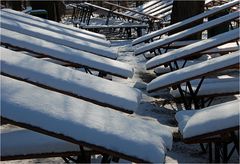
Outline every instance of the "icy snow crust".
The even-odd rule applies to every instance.
[[[117,59],[117,52],[115,52],[109,47],[103,46],[98,43],[94,43],[93,41],[87,41],[84,39],[80,39],[62,34],[61,34],[47,30],[29,25],[19,22],[9,19],[7,19],[3,16],[1,16],[1,27],[7,29],[14,31],[31,36],[48,41],[59,44],[67,46],[72,48],[77,49],[95,54],[101,56],[107,57],[113,59]]]
[[[120,112],[114,111],[110,109],[101,107],[87,102],[64,95],[46,90],[29,84],[1,76],[1,89],[2,93],[1,104],[2,105],[1,112],[2,116],[18,122],[26,123],[52,132],[70,137],[77,141],[82,141],[106,148],[113,151],[120,152],[127,155],[152,162],[164,162],[166,149],[171,149],[172,141],[172,135],[169,129],[155,121],[145,120],[129,116]]]
[[[212,72],[219,69],[238,64],[239,62],[239,55],[240,51],[238,51],[233,53],[219,57],[196,64],[177,70],[160,76],[151,81],[147,86],[147,91],[151,91],[162,88],[168,86],[172,84],[180,83],[193,78],[196,77]]]
[[[234,127],[239,126],[239,115],[240,107],[239,109],[240,102],[239,98],[238,100],[231,101],[226,103],[219,104],[214,106],[212,106],[199,110],[181,111],[176,114],[176,118],[179,124],[178,125],[180,130],[182,134],[185,139],[192,137],[194,137],[212,132]]]
[[[87,74],[79,71],[68,68],[55,64],[39,59],[37,59],[27,55],[7,49],[1,47],[1,71],[5,73],[13,76],[18,77],[42,84],[61,90],[69,92],[77,95],[83,97],[102,103],[115,107],[130,111],[136,111],[140,102],[141,98],[141,92],[136,89],[127,86],[116,82],[111,81]]]
[[[96,33],[81,29],[58,23],[54,21],[44,19],[34,16],[10,9],[2,9],[1,11],[2,15],[5,12],[12,15],[11,16],[12,18],[17,19],[22,18],[21,21],[25,21],[29,23],[26,24],[30,24],[35,25],[39,27],[42,27],[49,30],[55,30],[60,32],[66,34],[73,36],[82,38],[85,35],[81,35],[84,34],[88,36],[88,38],[92,38],[93,41],[95,39],[92,37],[99,38],[105,40],[106,38],[104,35]],[[108,42],[109,44],[110,47],[110,42]]]
[[[46,55],[72,63],[76,63],[85,66],[98,70],[99,70],[118,76],[125,77],[125,78],[134,76],[133,75],[133,68],[127,64],[126,64],[122,62],[106,58],[99,56],[86,52],[74,49],[61,45],[50,42],[40,39],[29,36],[12,31],[2,28],[1,29],[1,42],[10,44],[11,45],[23,48],[24,49],[30,50],[36,53],[38,53]]]

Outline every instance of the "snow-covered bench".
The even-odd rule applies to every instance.
[[[13,128],[9,129],[9,127],[7,131],[7,129],[1,129],[1,161],[25,159],[34,158],[60,157],[64,157],[66,158],[70,156],[76,156],[80,155],[80,148],[78,145],[45,135],[32,131],[20,128]]]
[[[204,82],[198,92],[198,97],[208,97],[220,95],[230,95],[239,94],[239,87],[238,89],[239,81],[239,77],[232,77],[220,78],[216,77],[218,78],[206,78],[204,81]],[[170,93],[174,98],[180,98],[181,96],[178,90],[174,90],[172,89],[171,88]],[[197,88],[200,81],[201,80],[193,80],[190,82],[194,92]],[[189,90],[185,83],[184,85],[181,85],[181,87],[185,94],[185,96],[192,96],[190,95],[189,94]]]
[[[188,66],[199,63],[203,61],[208,60],[212,58],[217,54],[222,55],[229,54],[227,53],[238,51],[240,47],[239,46],[236,42],[229,42],[231,43],[224,44],[220,46],[216,47],[206,51],[200,52],[200,53],[202,56],[200,58],[192,60],[181,60],[181,59],[177,61],[177,64],[179,68],[187,67]],[[162,66],[155,68],[154,71],[157,74],[155,75],[159,75],[170,72],[172,71],[170,67],[170,66],[165,67],[163,64]],[[176,68],[173,64],[172,66],[175,70]]]
[[[157,16],[162,15],[168,13],[169,16],[171,13],[172,8],[172,4],[173,0],[172,2],[168,3],[167,7],[166,5],[165,8],[159,10],[153,11],[155,12],[150,13],[150,15],[155,16],[159,17]]]
[[[236,149],[239,151],[239,142],[238,138],[235,133],[235,131],[239,131],[239,107],[240,103],[239,99],[237,100],[231,101],[212,106],[199,110],[185,110],[177,112],[175,116],[178,123],[179,130],[183,137],[183,141],[188,144],[205,143],[209,143],[209,162],[213,162],[212,159],[213,156],[212,151],[212,144],[215,144],[215,162],[220,162],[220,156],[223,163],[227,162],[231,155],[231,151],[228,151],[227,146],[229,143],[233,142]]]
[[[114,3],[108,2],[104,2],[104,4],[111,6],[111,9],[113,7],[117,9],[121,9],[127,11],[129,11],[136,14],[138,17],[143,17],[147,18],[151,20],[151,19],[156,20],[158,20],[158,18],[144,13],[142,12],[140,12],[136,10],[129,8],[128,8],[124,6],[118,5]]]
[[[181,48],[159,55],[149,60],[146,64],[146,68],[148,69],[152,69],[162,65],[172,63],[170,62],[175,62],[180,59],[186,59],[194,56],[198,56],[202,54],[199,52],[203,52],[211,49],[224,44],[231,42],[240,38],[239,33],[239,28],[223,33],[213,37],[197,42]]]
[[[187,99],[191,98],[192,94],[190,93],[195,92],[196,92],[197,99],[200,99],[199,103],[201,107],[208,106],[212,103],[213,99],[218,96],[231,96],[236,95],[240,93],[239,88],[239,77],[232,77],[230,78],[205,78],[204,81],[198,91],[196,91],[198,88],[200,80],[194,80],[190,81],[192,91],[189,91],[189,87],[185,84],[180,85],[181,89],[181,92],[177,89],[172,89],[171,88],[170,93],[176,100],[180,99],[181,100],[183,98],[180,92],[184,93],[184,98],[188,98]]]
[[[162,75],[156,78],[150,82],[147,86],[147,91],[149,92],[153,92],[166,87],[177,87],[178,88],[181,95],[185,101],[184,105],[186,109],[193,101],[196,108],[199,108],[199,100],[197,97],[200,87],[203,85],[204,79],[207,75],[213,74],[219,71],[226,69],[235,67],[239,65],[239,51],[230,54],[219,57],[218,57],[196,64],[168,73]],[[181,88],[180,84],[182,84],[185,82],[190,92],[191,98],[188,103],[187,101],[186,103],[185,97]],[[196,87],[195,91],[191,85],[190,81],[197,78],[201,78],[201,79],[197,85],[196,83],[197,89]],[[238,91],[238,87],[234,88],[233,88],[237,93]],[[213,93],[210,94],[213,95]],[[203,104],[200,105],[203,106]]]
[[[123,12],[127,15],[132,15],[130,16],[139,15],[135,12],[145,13],[153,8],[157,7],[158,6],[163,4],[164,2],[160,0],[154,0],[147,2],[131,10],[135,10],[131,12],[132,11],[129,11]]]
[[[171,4],[172,0],[162,0],[164,1],[160,1],[158,2],[153,4],[147,8],[144,8],[141,12],[149,15],[153,13],[151,12],[154,12],[158,10],[160,10],[164,8],[166,8],[170,1]]]
[[[94,151],[101,153],[135,162],[145,162],[162,163],[165,159],[165,152],[171,149],[172,141],[172,134],[168,127],[160,124],[155,120],[146,120],[132,116],[129,116],[123,113],[106,108],[78,99],[44,89],[24,82],[1,76],[1,120],[8,123],[31,130],[47,135],[88,148]]]
[[[102,106],[110,107],[114,109],[130,113],[132,113],[137,110],[141,99],[141,92],[136,89],[111,81],[94,76],[69,68],[68,68],[52,63],[26,55],[22,53],[9,50],[1,47],[1,73],[5,75],[31,83],[52,90],[66,94],[89,101]]]
[[[142,31],[148,29],[149,26],[146,24],[141,24],[125,23],[127,24],[110,25],[80,25],[79,27],[83,29],[91,30],[96,31],[104,30],[104,31],[108,30],[111,35],[111,31],[118,30],[119,30],[119,34],[120,32],[123,36],[126,32],[127,36],[125,37],[130,38],[132,38],[132,32],[135,31],[138,37],[142,36]]]
[[[16,21],[8,17],[2,16],[0,13],[1,17],[1,21],[0,19],[1,27],[7,29],[14,31],[27,35],[41,39],[51,42],[55,43],[69,47],[87,52],[113,59],[117,59],[118,54],[110,47],[107,47],[102,45],[97,42],[87,41],[84,39],[79,39],[71,36],[67,36],[67,35],[54,32],[30,25]]]
[[[7,15],[11,16],[12,19],[38,27],[43,28],[50,31],[59,32],[59,33],[67,35],[81,39],[84,39],[94,41],[94,40],[97,41],[98,39],[102,39],[101,40],[100,44],[104,42],[102,41],[107,39],[106,38],[104,35],[92,32],[86,30],[80,29],[63,24],[55,22],[55,21],[48,20],[37,17],[27,14],[13,10],[9,9],[2,9],[1,12],[2,15]],[[110,42],[108,41],[106,41],[105,44],[106,46],[110,46]]]
[[[126,64],[119,61],[114,60],[107,58],[99,56],[86,52],[70,48],[65,46],[50,42],[37,38],[12,31],[2,28],[1,29],[1,44],[9,46],[16,47],[19,49],[26,50],[40,55],[44,57],[47,57],[69,63],[74,67],[83,67],[92,69],[109,74],[125,78],[132,77],[133,75],[133,68]]]
[[[113,15],[114,15],[118,17],[130,20],[141,22],[148,22],[145,20],[143,20],[139,18],[132,16],[126,15],[126,14],[115,11],[113,11],[109,9],[93,4],[86,2],[84,2],[84,5],[86,5],[95,9],[95,10],[99,10],[106,13],[108,15],[107,18],[108,20],[112,14]]]
[[[213,27],[223,23],[229,22],[238,18],[239,18],[239,11],[237,11],[229,14],[207,22],[196,26],[185,30],[169,36],[165,38],[157,40],[145,45],[140,47],[135,50],[135,55],[139,55],[149,51],[153,51],[162,47],[170,44],[174,42],[189,36]]]
[[[214,7],[214,8],[207,11],[198,15],[192,17],[183,21],[170,25],[164,28],[150,33],[136,39],[132,41],[132,44],[133,46],[144,42],[148,42],[148,41],[152,40],[157,37],[160,37],[165,34],[174,30],[176,30],[185,26],[192,23],[202,19],[213,15],[222,11],[230,8],[239,4],[238,0],[235,0],[228,3],[224,4],[220,6]]]
[[[169,13],[166,15],[170,15],[171,13],[171,11],[170,11],[172,8],[173,1],[171,0],[169,1],[165,1],[162,5],[158,6],[151,10],[146,13],[152,16],[158,17],[160,19],[164,18],[161,16],[165,13]]]

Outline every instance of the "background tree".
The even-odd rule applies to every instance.
[[[173,5],[171,17],[171,24],[173,24],[181,21],[185,19],[189,18],[193,16],[201,13],[205,11],[204,10],[205,0],[186,1],[180,0],[174,0],[173,3]],[[202,23],[203,22],[202,20],[193,23],[189,25],[175,31],[171,33],[170,34],[176,33],[185,29],[188,28],[195,26]],[[202,34],[200,33],[194,35],[184,39],[185,40],[197,39],[201,39]]]
[[[48,13],[48,19],[59,22],[61,20],[61,16],[63,15],[65,9],[64,6],[65,8],[63,1],[51,1],[35,0],[31,0],[30,3],[31,6],[33,10],[42,9],[46,10]]]

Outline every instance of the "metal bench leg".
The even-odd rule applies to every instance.
[[[214,142],[215,150],[215,161],[216,163],[220,163],[220,143],[218,142]]]
[[[213,155],[212,150],[213,152],[212,147],[212,143],[211,142],[207,144],[209,145],[208,149],[209,147],[209,163],[212,163],[213,161]]]

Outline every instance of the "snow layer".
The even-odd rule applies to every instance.
[[[84,97],[104,104],[130,111],[136,111],[140,102],[141,98],[141,92],[136,89],[127,86],[122,84],[104,79],[94,76],[75,70],[68,68],[55,64],[39,59],[34,58],[30,56],[17,52],[6,49],[1,47],[1,72],[17,77],[55,88],[59,90],[66,91],[74,94],[78,96]]]
[[[204,96],[217,95],[221,95],[234,93],[238,93],[239,91],[239,78],[230,78],[228,79],[216,79],[211,82],[206,82],[205,79],[203,83],[201,86],[199,91],[198,92],[197,96]],[[179,90],[171,90],[170,93],[173,97],[181,97]],[[197,84],[193,85],[192,84],[192,88],[194,92],[197,88]],[[187,91],[189,94],[189,89],[186,90],[186,86],[184,85],[182,86],[181,86],[183,90]]]
[[[101,56],[107,57],[113,59],[117,59],[117,52],[113,52],[115,51],[109,47],[103,46],[99,43],[95,43],[91,41],[87,41],[84,39],[80,39],[65,35],[66,34],[61,34],[47,30],[29,25],[9,19],[7,19],[3,17],[1,17],[1,27],[7,29],[14,31],[31,36],[62,45],[76,49],[82,50],[88,52]]]
[[[81,29],[73,27],[59,23],[50,20],[44,19],[34,16],[17,11],[10,9],[2,9],[1,12],[2,14],[7,13],[13,18],[15,19],[24,18],[20,20],[26,20],[29,24],[33,24],[38,25],[44,27],[48,29],[54,29],[70,35],[78,37],[78,36],[82,36],[79,34],[84,34],[89,36],[90,37],[100,38],[105,40],[106,38],[106,36],[101,34],[96,33]]]
[[[229,14],[213,20],[199,25],[192,28],[188,29],[185,30],[169,36],[165,38],[157,40],[143,46],[136,49],[135,54],[136,55],[141,54],[148,51],[156,49],[165,45],[169,44],[173,42],[191,35],[201,31],[205,30],[222,23],[225,22],[229,22],[227,21],[235,19],[239,17],[239,12],[234,12],[230,14]]]
[[[34,154],[49,153],[57,153],[75,151],[80,151],[79,147],[78,145],[55,138],[24,129],[16,129],[14,130],[9,132],[5,132],[1,130],[1,156],[5,156],[24,155]]]
[[[101,107],[87,102],[64,95],[46,90],[29,84],[1,76],[2,85],[1,86],[2,95],[1,102],[1,116],[20,122],[29,124],[52,132],[70,137],[77,141],[82,141],[106,148],[107,149],[151,162],[164,162],[166,149],[171,149],[172,141],[172,135],[170,130],[165,126],[160,124],[156,121],[146,120],[133,117],[127,115],[110,109]]]
[[[145,3],[133,9],[138,12],[142,12],[144,9],[148,8],[158,2],[160,1],[158,0],[152,0],[150,1]],[[127,11],[123,13],[127,14],[125,15],[132,15],[132,16],[136,14],[135,12]]]
[[[189,81],[189,80],[202,75],[213,72],[222,68],[225,68],[239,63],[239,51],[233,53],[219,57],[206,61],[196,64],[177,70],[160,76],[151,81],[147,86],[147,91],[151,91],[162,88],[168,86],[172,84],[181,83],[185,81]]]
[[[50,42],[40,39],[29,36],[12,31],[2,28],[1,29],[1,42],[9,44],[18,47],[32,51],[36,53],[42,54],[58,59],[73,63],[79,64],[87,67],[106,72],[113,75],[124,77],[132,77],[133,75],[133,68],[127,64],[117,61],[99,56],[86,52],[74,49],[61,45]]]
[[[146,67],[147,69],[151,69],[164,64],[184,58],[189,57],[189,56],[194,54],[195,53],[207,50],[212,48],[223,44],[239,38],[239,30],[237,27],[237,29],[227,32],[224,33],[211,38],[194,43],[189,45],[182,48],[176,49],[174,50],[161,55],[159,55],[151,59],[146,63]]]
[[[136,39],[132,41],[132,45],[135,45],[149,40],[155,37],[160,36],[175,29],[182,27],[193,22],[194,21],[202,19],[220,11],[224,10],[238,4],[239,3],[238,0],[234,0],[230,2],[222,5],[220,6],[214,7],[214,8],[203,13],[190,18],[180,22],[176,23],[172,25],[170,25],[164,28],[150,33]]]
[[[224,103],[213,106],[208,107],[200,110],[188,111],[181,111],[176,114],[176,118],[179,124],[179,128],[182,133],[183,137],[183,138],[188,139],[186,138],[194,137],[212,132],[216,132],[217,131],[235,127],[240,125],[239,124],[239,111],[240,99]]]

